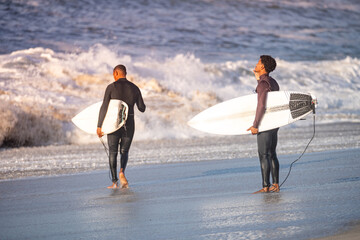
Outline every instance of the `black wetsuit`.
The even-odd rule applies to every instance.
[[[108,107],[109,103],[111,99],[116,99],[124,101],[129,107],[127,120],[125,126],[121,128],[115,132],[107,135],[107,137],[109,148],[109,163],[112,176],[112,182],[118,182],[117,171],[117,156],[119,148],[119,143],[120,141],[121,167],[125,170],[127,164],[128,158],[128,152],[130,148],[134,133],[135,129],[134,114],[134,105],[136,104],[140,112],[144,112],[146,108],[140,91],[138,87],[134,84],[129,81],[125,78],[121,78],[116,81],[108,85],[106,89],[102,105],[100,110],[98,122],[98,127],[101,127],[103,123]]]
[[[261,168],[263,184],[263,187],[270,187],[270,172],[271,174],[274,185],[279,183],[279,163],[276,152],[278,128],[274,129],[258,133],[257,136],[258,152]],[[265,112],[266,101],[267,97],[267,93],[270,91],[279,91],[279,86],[277,82],[267,74],[260,76],[256,90],[258,96],[258,103],[257,107],[256,116],[253,125],[257,129]]]

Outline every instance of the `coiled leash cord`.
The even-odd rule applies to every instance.
[[[314,111],[313,118],[313,134],[310,140],[302,153],[299,157],[299,158],[294,161],[291,163],[289,171],[286,177],[282,183],[281,183],[279,187],[281,188],[281,186],[285,183],[289,176],[292,168],[292,165],[297,162],[297,161],[301,159],[302,155],[303,156],[307,149],[310,144],[314,138],[315,136],[315,113]]]

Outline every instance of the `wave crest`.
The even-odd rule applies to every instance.
[[[244,95],[251,94],[257,83],[252,72],[255,62],[244,60],[215,63],[205,63],[192,54],[178,54],[171,58],[161,59],[155,56],[136,59],[117,53],[98,43],[86,51],[71,53],[57,53],[50,49],[39,48],[27,49],[0,56],[0,91],[1,107],[0,116],[3,120],[0,127],[0,145],[18,146],[23,145],[38,145],[58,143],[84,143],[98,140],[95,136],[85,135],[73,126],[70,118],[87,106],[102,99],[106,86],[113,81],[112,70],[115,65],[121,63],[128,67],[128,79],[140,87],[147,107],[145,114],[136,114],[136,132],[135,139],[187,138],[193,136],[202,136],[202,134],[189,128],[186,123],[191,117],[208,107],[225,100]],[[348,57],[341,60],[310,62],[289,62],[277,58],[278,66],[272,75],[279,83],[282,90],[292,90],[310,92],[316,96],[319,102],[318,119],[324,122],[349,121],[360,121],[359,93],[360,83],[359,77],[360,61],[355,58]]]

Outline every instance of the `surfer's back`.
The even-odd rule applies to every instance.
[[[118,99],[123,101],[127,103],[129,107],[129,114],[133,114],[134,112],[134,106],[136,103],[139,110],[139,111],[144,112],[146,108],[139,88],[133,83],[129,81],[125,78],[123,78],[116,81],[109,85],[107,89],[105,94],[109,94],[110,99]]]

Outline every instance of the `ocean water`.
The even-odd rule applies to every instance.
[[[317,124],[331,124],[343,122],[360,123],[360,97],[358,93],[360,88],[360,48],[356,40],[360,35],[360,3],[354,0],[286,1],[265,0],[261,1],[214,1],[210,0],[196,1],[172,1],[168,0],[146,1],[47,1],[43,0],[17,1],[0,0],[0,103],[0,146],[28,146],[93,143],[98,141],[97,136],[84,134],[71,123],[71,118],[85,107],[102,99],[106,87],[113,79],[111,74],[114,66],[121,63],[127,66],[130,80],[136,83],[141,89],[147,108],[144,114],[136,113],[136,129],[135,141],[171,139],[184,139],[209,136],[189,128],[186,123],[192,116],[214,104],[232,98],[253,93],[256,83],[252,70],[261,54],[269,54],[276,58],[278,65],[272,76],[277,79],[282,90],[292,90],[310,92],[318,98]]]

